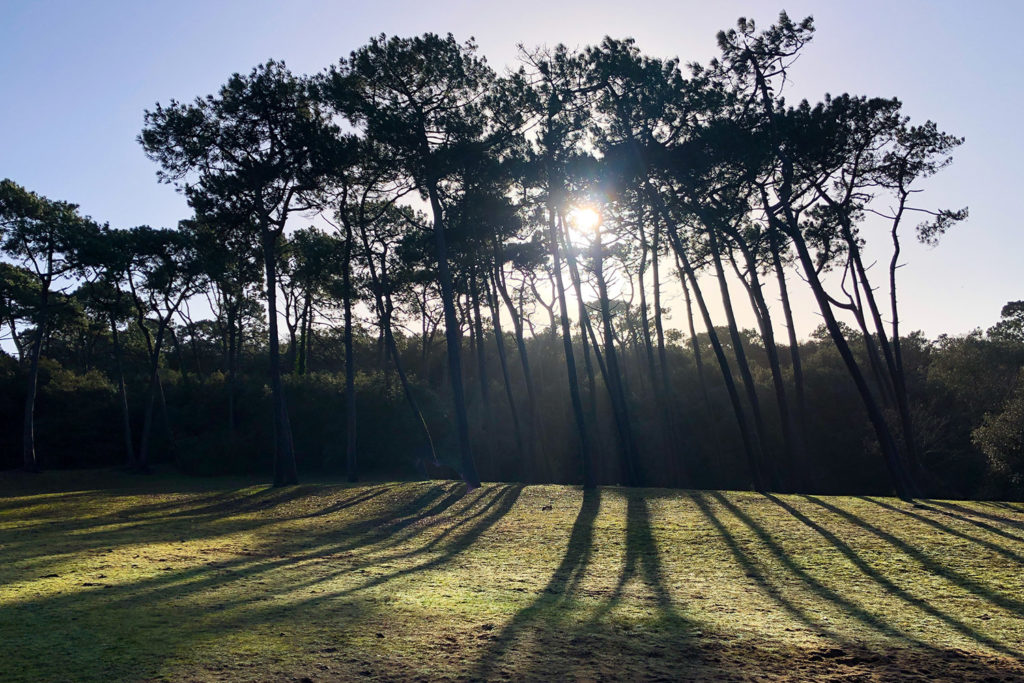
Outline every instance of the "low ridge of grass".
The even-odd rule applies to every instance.
[[[494,679],[743,679],[972,680],[1024,678],[1024,506],[1002,503],[925,501],[915,506],[894,499],[609,488],[586,493],[575,487],[490,484],[469,493],[456,482],[313,484],[276,489],[250,482],[67,472],[0,476],[0,680],[203,680]]]

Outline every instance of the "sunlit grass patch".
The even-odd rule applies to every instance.
[[[389,678],[630,678],[744,676],[813,679],[859,675],[960,679],[1023,676],[1024,633],[1024,511],[1014,505],[928,501],[915,507],[897,500],[610,488],[585,494],[575,487],[490,484],[468,494],[455,482],[311,484],[277,490],[248,481],[145,478],[109,473],[6,475],[0,483],[0,635],[7,651],[0,661],[1,680],[208,680]]]

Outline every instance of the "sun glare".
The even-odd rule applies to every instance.
[[[601,222],[601,216],[599,212],[594,209],[586,207],[579,207],[571,210],[568,214],[567,218],[570,229],[578,235],[589,239],[593,238],[594,232]]]

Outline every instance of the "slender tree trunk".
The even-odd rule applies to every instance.
[[[654,321],[656,334],[658,355],[664,394],[674,403],[676,399],[672,388],[670,368],[668,364],[663,323],[663,310],[661,302],[660,285],[660,257],[659,240],[660,232],[655,224],[652,235],[652,276],[654,315]]]
[[[610,386],[610,382],[608,370],[604,356],[601,350],[601,343],[598,339],[594,330],[589,314],[583,318],[584,328],[583,332],[589,337],[596,361],[598,365],[602,379],[606,389]],[[609,401],[612,397],[609,393]]]
[[[789,297],[787,284],[780,253],[780,248],[774,228],[770,228],[770,248],[772,256],[773,266],[780,291],[780,297],[783,309],[788,336],[790,357],[792,366],[796,404],[796,426],[795,433],[799,451],[806,457],[807,451],[806,429],[807,421],[807,411],[805,395],[805,386],[799,345]],[[813,470],[805,464],[804,478],[812,479]]]
[[[167,329],[174,347],[175,357],[177,361],[183,384],[187,387],[191,386],[191,380],[185,366],[184,356],[181,347],[180,341],[176,332],[173,327],[169,325]]]
[[[292,306],[286,298],[285,305],[285,324],[288,334],[289,340],[286,355],[286,366],[290,374],[298,374],[298,364],[299,360],[298,355],[298,332],[301,314],[296,310],[296,319],[293,323],[291,319]]]
[[[525,342],[523,318],[520,311],[516,307],[508,291],[507,284],[504,279],[503,265],[504,261],[500,254],[500,245],[495,240],[495,270],[493,274],[493,282],[512,319],[514,336],[527,395],[527,422],[529,430],[528,441],[529,454],[532,462],[536,462],[540,438],[540,433],[537,422],[536,407],[536,393],[529,361],[529,356]]]
[[[456,421],[456,428],[461,456],[462,476],[470,490],[478,488],[480,484],[470,444],[468,418],[465,400],[460,349],[460,328],[455,308],[453,282],[448,261],[447,244],[444,227],[442,208],[436,187],[429,183],[427,190],[433,214],[433,227],[444,316],[449,376],[451,382]]]
[[[666,359],[663,331],[661,327],[661,315],[658,270],[657,228],[655,228],[653,246],[648,244],[642,223],[638,226],[642,248],[641,265],[639,273],[640,302],[642,330],[647,367],[655,401],[659,408],[661,418],[660,427],[663,449],[678,452],[683,451],[687,445],[680,424],[673,417],[677,412],[674,408],[676,398],[670,388],[669,369]],[[654,313],[659,361],[656,365],[650,330],[650,317],[647,311],[646,289],[643,277],[646,269],[646,256],[650,251],[655,302]],[[677,482],[681,471],[686,470],[685,463],[682,458],[671,458],[669,475]],[[660,366],[660,374],[656,368]]]
[[[150,449],[154,406],[158,397],[159,390],[159,360],[165,332],[165,323],[161,318],[155,338],[149,346],[150,356],[150,373],[146,408],[140,440],[140,444],[138,456],[138,468],[140,472],[146,473],[150,471]]]
[[[306,292],[304,299],[302,314],[299,323],[299,338],[297,354],[298,354],[296,365],[297,374],[304,375],[307,369],[307,361],[308,337],[312,314],[311,307],[311,296],[309,292]]]
[[[569,319],[562,276],[558,234],[556,223],[556,213],[550,198],[547,205],[548,221],[548,233],[553,262],[552,269],[555,281],[555,293],[558,300],[564,353],[572,407],[580,443],[580,454],[584,489],[591,489],[596,486],[596,482],[592,460],[592,450],[581,400]]]
[[[749,281],[744,277],[730,251],[730,257],[739,280],[746,290],[756,317],[770,367],[788,467],[785,468],[791,480],[803,478],[803,454],[798,441],[794,434],[795,428],[787,394],[772,323],[771,313],[764,298],[762,286],[757,271],[757,264],[753,255],[742,243],[738,242],[741,251],[745,259]],[[790,486],[791,491],[805,488],[802,481],[796,487]]]
[[[473,366],[474,359],[477,359],[477,351],[478,347],[476,329],[472,306],[469,295],[467,293],[465,304],[463,304],[461,295],[457,294],[456,297],[457,307],[460,323],[460,339],[464,339],[467,333],[469,346],[468,353],[469,361],[468,366],[464,367],[464,374],[463,379],[464,383],[470,381],[472,375],[477,374]],[[462,332],[464,326],[466,334]]]
[[[41,468],[35,452],[34,425],[34,412],[38,386],[39,364],[46,327],[46,322],[48,315],[48,306],[50,278],[44,277],[41,284],[41,297],[39,314],[30,352],[23,425],[23,468],[30,472],[39,472]]]
[[[813,260],[798,228],[794,228],[793,216],[787,216],[787,231],[795,247],[802,266],[815,297],[830,335],[860,394],[869,418],[875,430],[884,459],[897,493],[902,499],[911,500],[915,492],[913,483],[904,470],[900,461],[897,447],[883,414],[868,385],[861,370],[854,357],[848,343],[843,335],[818,275]]]
[[[636,454],[623,384],[622,374],[615,347],[615,337],[612,324],[607,285],[603,272],[603,247],[598,233],[594,250],[594,271],[598,285],[599,299],[604,337],[604,353],[607,370],[607,381],[617,428],[620,439],[623,475],[626,484],[632,486],[638,485],[639,481],[635,452]]]
[[[579,322],[585,370],[588,382],[588,404],[590,417],[592,424],[596,424],[597,414],[597,390],[594,370],[590,355],[591,344],[588,340],[588,329],[590,325],[590,318],[582,291],[582,284],[574,249],[571,239],[570,232],[563,223],[562,235],[566,249],[566,260],[569,267],[570,276],[578,306]],[[595,355],[599,353],[595,343]],[[593,332],[589,330],[592,337]]]
[[[848,271],[851,275],[853,293],[849,295],[852,302],[844,307],[851,312],[861,333],[861,338],[864,344],[866,353],[879,395],[886,410],[891,409],[895,402],[894,390],[890,377],[883,366],[878,346],[864,316],[863,302],[861,296],[861,289],[856,271],[847,263]]]
[[[487,373],[485,340],[483,329],[476,268],[470,275],[470,293],[476,342],[476,351],[478,371],[478,382],[485,411],[489,420],[491,415],[488,375]]]
[[[549,323],[547,327],[547,333],[553,341],[558,336],[558,327],[557,318],[555,312],[555,301],[553,300],[551,305],[547,304],[542,297],[536,284],[536,280],[531,273],[530,282],[531,289],[536,301],[548,313]],[[552,292],[556,289],[553,273],[549,273],[549,279],[551,280]]]
[[[230,303],[228,311],[228,332],[227,355],[226,361],[227,369],[228,420],[229,437],[233,440],[236,432],[236,412],[235,408],[236,384],[236,347],[238,343],[237,334],[237,307]]]
[[[777,478],[773,464],[770,460],[765,445],[766,432],[760,407],[760,403],[736,320],[721,259],[720,246],[713,227],[708,226],[708,232],[711,242],[711,254],[716,273],[730,336],[734,346],[734,355],[751,409],[755,428],[753,434],[754,444],[759,454],[763,473],[767,469],[772,488],[778,490]]]
[[[691,297],[684,270],[677,257],[676,261],[681,285],[683,290],[687,316],[688,327],[698,380],[703,398],[707,420],[712,430],[712,434],[716,456],[721,457],[721,441],[715,419],[707,383],[702,355],[695,328]]]
[[[896,275],[901,248],[897,231],[903,215],[905,200],[904,194],[892,224],[891,233],[893,252],[889,265],[890,307],[892,336],[891,341],[894,366],[893,375],[904,436],[911,467],[920,473],[923,467],[920,456],[910,405],[902,354],[902,346],[899,328],[899,316],[897,302]]]
[[[879,307],[867,277],[867,270],[864,265],[859,246],[856,242],[849,224],[844,223],[844,235],[850,244],[851,255],[873,323],[887,372],[887,383],[891,388],[891,396],[896,408],[900,423],[908,463],[912,471],[919,469],[919,460],[903,370],[896,339],[890,341],[887,336]],[[894,254],[889,266],[890,302],[894,325],[894,334],[898,334],[897,311],[895,303],[895,271],[899,250],[899,244],[894,228],[892,234],[894,245]],[[899,216],[894,222],[898,227]]]
[[[659,205],[659,210],[670,240],[670,244],[675,252],[686,279],[688,279],[709,336],[709,340],[718,362],[740,432],[754,488],[759,491],[764,491],[765,487],[761,464],[758,456],[759,450],[756,446],[725,354],[719,339],[694,271],[674,225],[666,214],[665,209]]]
[[[428,315],[426,307],[426,294],[424,293],[421,309],[421,347],[420,352],[421,362],[421,366],[424,376],[427,376],[427,370],[428,350],[430,337],[428,337]]]
[[[133,442],[130,415],[123,369],[122,352],[115,318],[111,314],[110,319],[116,371],[118,378],[118,386],[122,417],[122,423],[126,457],[126,465],[129,469],[133,469],[137,466]]]
[[[275,447],[274,466],[274,486],[279,487],[298,483],[298,477],[290,424],[281,374],[277,306],[277,281],[276,256],[279,233],[268,226],[263,227],[263,251],[267,290],[269,366],[273,412],[273,420]]]
[[[393,307],[390,295],[390,287],[386,266],[386,254],[381,256],[381,269],[377,270],[365,225],[360,222],[359,227],[361,241],[363,246],[372,283],[385,349],[391,357],[408,405],[422,428],[427,441],[432,460],[435,465],[439,463],[432,437],[426,420],[413,393],[391,331],[391,319]]]
[[[186,328],[189,334],[190,342],[190,348],[192,351],[193,360],[197,377],[201,383],[205,382],[205,375],[203,370],[201,357],[198,346],[196,335],[195,325],[190,321],[186,323]]]
[[[523,460],[526,454],[520,419],[511,382],[507,359],[507,354],[504,336],[500,320],[500,312],[497,300],[496,287],[493,276],[486,278],[484,283],[487,288],[487,302],[494,332],[498,356],[507,400],[512,418],[517,450],[519,456],[520,473],[522,471]]]
[[[355,370],[353,344],[352,315],[351,262],[353,236],[350,223],[345,220],[345,243],[343,257],[342,287],[343,291],[345,363],[346,379],[345,383],[346,403],[346,460],[347,478],[349,482],[358,482],[357,451],[357,424],[355,382]],[[306,358],[303,352],[303,365]],[[307,311],[309,306],[309,301],[307,297]]]
[[[641,330],[643,341],[644,356],[652,389],[656,399],[659,403],[663,403],[666,398],[660,394],[661,383],[657,376],[654,352],[650,331],[650,321],[648,313],[646,292],[644,277],[647,266],[647,258],[649,247],[641,225],[639,229],[641,234],[641,260],[638,275],[640,296]]]

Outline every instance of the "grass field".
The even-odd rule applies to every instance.
[[[927,501],[916,507],[894,499],[609,488],[586,494],[574,487],[496,484],[468,493],[456,482],[313,484],[274,490],[248,481],[133,477],[115,472],[0,474],[0,680],[199,680],[203,681],[397,679],[571,679],[1024,680],[1024,505]]]

